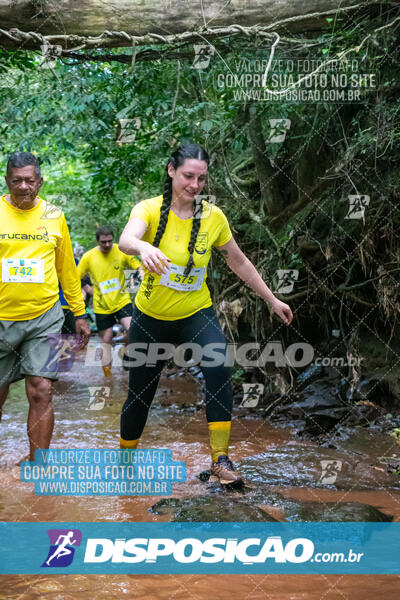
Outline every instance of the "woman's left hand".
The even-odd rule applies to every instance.
[[[270,303],[270,313],[271,319],[273,314],[276,314],[286,325],[290,325],[293,319],[293,315],[289,305],[288,305],[276,298]]]

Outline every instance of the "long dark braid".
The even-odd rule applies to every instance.
[[[209,158],[207,152],[200,146],[190,142],[183,144],[172,154],[167,163],[167,173],[163,195],[163,200],[160,209],[160,219],[154,240],[152,245],[158,247],[165,232],[172,200],[172,179],[168,173],[168,167],[170,164],[176,169],[184,164],[186,159],[194,159],[203,160],[209,164]],[[194,260],[193,255],[201,222],[201,217],[203,208],[202,203],[195,200],[193,216],[192,227],[188,249],[190,257],[183,276],[187,276],[194,265]]]
[[[155,237],[152,244],[155,247],[159,247],[160,242],[164,234],[167,225],[170,207],[171,207],[172,195],[172,181],[171,177],[167,174],[166,180],[164,185],[163,200],[160,209],[160,218],[158,226]]]
[[[198,202],[196,198],[194,205],[194,213],[193,219],[190,239],[188,249],[190,255],[189,260],[184,272],[184,276],[187,277],[194,264],[193,255],[201,222],[201,217],[203,208],[202,201]]]

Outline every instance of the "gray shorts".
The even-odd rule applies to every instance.
[[[54,306],[35,319],[20,321],[0,321],[0,388],[20,379],[27,375],[35,375],[57,380],[58,366],[57,361],[49,360],[51,348],[51,337],[60,334],[64,318],[60,302],[57,301]]]

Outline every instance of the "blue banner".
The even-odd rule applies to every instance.
[[[35,450],[35,461],[23,461],[20,466],[20,477],[21,481],[34,483],[35,493],[39,495],[66,496],[75,496],[172,495],[172,483],[186,481],[186,465],[184,461],[175,461],[172,457],[172,451],[167,449],[120,450],[108,449],[51,449],[51,450]]]
[[[14,523],[0,522],[0,574],[69,574],[268,574],[400,574],[400,523],[263,523],[257,522],[223,523]]]

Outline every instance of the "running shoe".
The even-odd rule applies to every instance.
[[[236,486],[243,485],[243,480],[239,472],[235,471],[233,465],[228,456],[224,455],[220,455],[217,462],[212,462],[211,469],[211,476],[217,477],[220,483],[223,485],[235,484]]]

